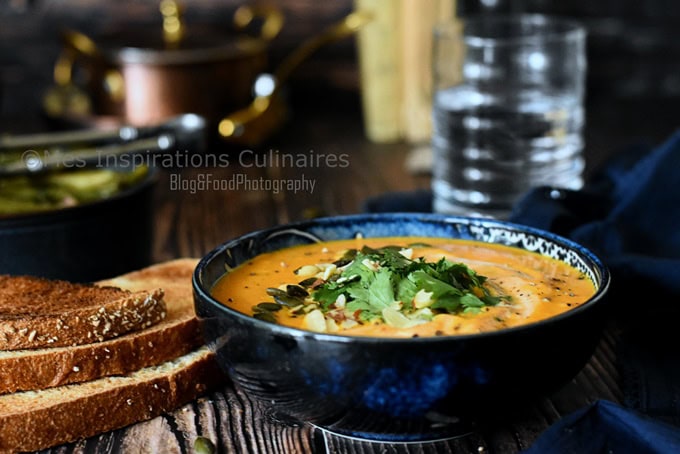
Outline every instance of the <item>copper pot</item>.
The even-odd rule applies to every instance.
[[[170,117],[189,112],[203,116],[216,135],[227,141],[250,145],[258,144],[280,125],[285,117],[285,107],[277,92],[281,84],[296,66],[322,45],[353,33],[370,18],[364,13],[352,13],[340,22],[304,43],[286,59],[272,76],[267,73],[269,43],[283,27],[283,16],[276,8],[242,6],[235,11],[233,31],[202,27],[190,30],[182,21],[180,7],[171,0],[164,0],[161,4],[163,19],[163,32],[150,34],[148,30],[126,30],[122,33],[93,39],[83,33],[71,30],[63,33],[63,50],[55,66],[55,82],[60,96],[46,97],[46,112],[55,116],[64,116],[64,92],[79,93],[80,98],[70,96],[67,115],[110,117],[135,126],[156,124]],[[79,64],[86,81],[79,85],[74,82],[74,69]],[[262,22],[258,35],[246,34],[243,30],[255,22]]]

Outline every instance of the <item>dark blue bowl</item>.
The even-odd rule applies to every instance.
[[[379,214],[323,218],[251,233],[222,244],[200,261],[193,276],[195,307],[203,326],[207,343],[216,353],[219,362],[235,385],[272,408],[277,414],[316,425],[336,433],[368,439],[400,441],[430,440],[456,435],[485,415],[496,414],[511,406],[522,405],[558,389],[576,375],[593,353],[603,326],[603,302],[609,283],[609,271],[592,252],[573,242],[550,233],[501,221],[423,214]],[[364,237],[401,236],[426,236],[471,239],[514,246],[565,261],[591,277],[599,290],[588,302],[563,314],[529,325],[481,334],[426,338],[391,339],[320,334],[277,325],[246,316],[219,303],[210,294],[213,285],[226,271],[263,252],[315,241],[352,238],[361,233]]]
[[[150,265],[152,261],[154,198],[154,188],[158,179],[158,171],[150,169],[148,175],[135,185],[109,198],[66,208],[0,218],[0,274],[28,275],[79,282],[91,282],[115,276]]]

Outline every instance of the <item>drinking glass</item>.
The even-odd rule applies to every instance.
[[[584,27],[573,21],[544,15],[517,14],[513,15],[478,15],[444,23],[435,27],[433,43],[433,170],[432,174],[433,210],[440,213],[507,218],[516,202],[531,188],[544,185],[560,188],[575,189],[582,187],[585,162],[583,154],[584,100],[586,64]]]

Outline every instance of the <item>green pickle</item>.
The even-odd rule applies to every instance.
[[[48,211],[94,202],[112,197],[121,192],[141,182],[149,172],[148,167],[140,166],[131,171],[118,171],[110,169],[82,169],[47,172],[43,174],[0,177],[0,216],[6,216]]]

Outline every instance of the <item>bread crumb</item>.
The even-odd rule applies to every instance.
[[[32,330],[29,335],[28,338],[29,342],[32,342],[35,338],[37,334],[36,330]]]

